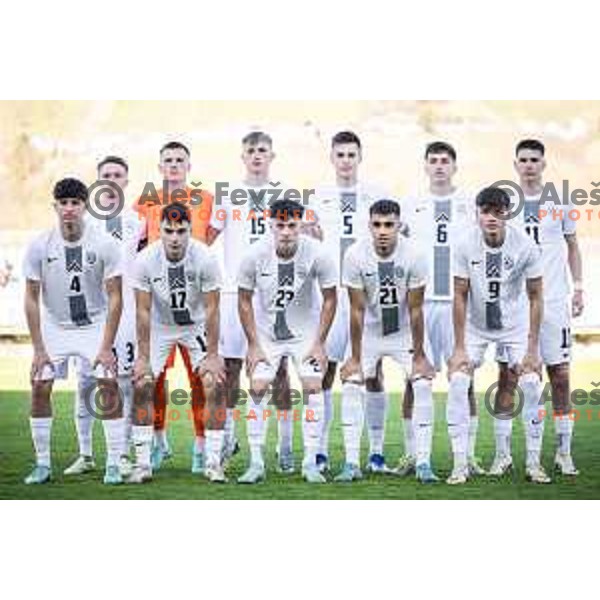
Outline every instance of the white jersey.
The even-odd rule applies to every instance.
[[[40,282],[44,309],[47,317],[60,327],[73,329],[99,323],[105,319],[107,307],[104,281],[121,275],[120,253],[108,237],[84,222],[82,237],[77,242],[67,242],[63,237],[59,228],[55,227],[39,236],[30,244],[24,260],[23,273],[26,279]]]
[[[407,295],[409,291],[424,287],[427,279],[427,265],[425,257],[414,249],[408,240],[400,239],[395,252],[387,258],[382,258],[376,252],[371,239],[359,242],[349,249],[344,260],[343,283],[345,287],[366,291],[367,307],[365,318],[365,329],[382,337],[397,334],[410,334]]]
[[[564,302],[568,299],[570,292],[570,275],[568,263],[568,251],[565,236],[576,234],[576,222],[568,215],[575,207],[571,204],[556,204],[551,201],[540,202],[541,195],[534,197],[525,197],[524,209],[512,223],[521,225],[524,230],[541,249],[544,272],[544,296],[546,306],[555,302]]]
[[[250,186],[244,183],[239,183],[228,187],[229,194],[236,190],[245,190],[246,198],[238,201],[232,200],[229,195],[223,198],[221,205],[214,205],[210,223],[211,227],[223,233],[223,247],[222,266],[224,274],[224,292],[237,292],[237,278],[242,258],[247,254],[249,247],[262,239],[270,236],[269,220],[265,214],[272,196],[268,193],[271,187]],[[277,189],[285,192],[285,188],[280,185]]]
[[[469,280],[470,284],[467,313],[469,326],[485,337],[504,338],[511,335],[516,331],[526,330],[529,317],[528,298],[526,292],[526,280],[543,277],[543,271],[540,250],[522,231],[512,226],[506,226],[506,238],[502,246],[493,249],[485,243],[482,232],[479,227],[473,227],[471,231],[466,231],[463,239],[456,248],[453,272],[455,277]]]
[[[111,240],[118,248],[121,254],[123,311],[134,310],[135,300],[133,285],[134,268],[139,246],[145,230],[145,224],[132,209],[124,209],[119,215],[107,220],[96,219],[90,215],[86,218],[86,222],[99,231],[109,235]]]
[[[434,301],[451,301],[453,296],[452,265],[452,253],[458,242],[464,234],[465,228],[475,225],[476,212],[474,199],[461,192],[456,192],[449,196],[437,196],[431,195],[418,199],[407,199],[402,202],[402,221],[408,225],[410,238],[415,240],[427,258],[428,274],[426,289],[426,299]]]
[[[382,199],[391,199],[392,197],[379,187],[359,183],[353,187],[343,188],[336,185],[326,185],[316,189],[313,209],[323,232],[323,240],[329,256],[335,258],[340,280],[342,275],[344,257],[348,249],[358,240],[370,238],[369,228],[370,214],[370,208],[376,202]]]
[[[191,239],[184,258],[178,262],[171,262],[167,259],[162,241],[155,242],[138,255],[136,260],[134,284],[135,289],[151,293],[152,297],[152,322],[161,325],[173,327],[178,326],[197,326],[205,322],[204,295],[209,292],[219,290],[222,284],[217,258],[202,242]]]
[[[322,301],[318,286],[321,290],[335,288],[337,283],[337,271],[334,263],[322,243],[307,236],[300,236],[297,251],[292,259],[282,259],[277,256],[273,239],[264,240],[253,246],[244,258],[240,269],[238,284],[240,289],[255,292],[254,305],[257,330],[261,337],[273,342],[303,341],[311,338],[318,331],[318,321],[314,317],[314,308]]]

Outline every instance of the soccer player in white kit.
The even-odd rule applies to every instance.
[[[391,197],[378,187],[359,181],[358,173],[363,156],[362,142],[354,132],[344,131],[335,135],[332,140],[330,159],[335,170],[336,182],[331,185],[319,186],[316,191],[314,207],[325,245],[330,256],[336,258],[341,281],[344,257],[348,249],[358,240],[371,238],[368,227],[370,206],[378,200]],[[347,294],[340,290],[336,315],[327,343],[328,365],[323,384],[325,403],[325,412],[323,436],[317,458],[318,467],[324,472],[329,467],[329,432],[334,413],[332,392],[338,365],[348,358],[349,346],[349,303]],[[385,472],[384,445],[384,434],[387,400],[383,386],[383,373],[379,367],[376,376],[366,381],[366,420],[370,443],[370,456],[368,470],[374,472]]]
[[[203,387],[206,393],[206,464],[203,473],[209,481],[219,483],[226,481],[222,465],[225,413],[224,393],[222,387],[225,381],[225,368],[223,360],[218,354],[219,328],[219,301],[222,282],[217,258],[204,243],[191,238],[191,226],[189,209],[181,203],[172,203],[163,209],[161,217],[161,239],[147,247],[136,259],[134,285],[136,296],[138,351],[134,371],[136,401],[134,411],[133,437],[136,455],[136,464],[129,479],[130,483],[143,483],[152,479],[151,453],[153,434],[153,392],[155,388],[153,380],[160,376],[174,347],[181,346],[188,350],[195,375],[192,381],[192,393]]]
[[[379,200],[370,209],[370,239],[359,241],[347,251],[344,262],[343,283],[349,292],[350,302],[351,356],[340,371],[343,383],[342,424],[346,453],[346,462],[343,470],[335,480],[339,482],[351,482],[362,478],[360,467],[360,445],[364,422],[363,381],[376,378],[379,366],[384,356],[393,359],[411,380],[415,397],[415,426],[417,433],[417,477],[423,484],[438,481],[431,468],[433,405],[431,381],[434,371],[426,356],[424,345],[424,321],[423,306],[427,274],[426,258],[412,241],[400,235],[401,223],[400,204],[391,200]]]
[[[132,209],[125,206],[119,211],[119,195],[124,200],[124,193],[128,184],[129,165],[123,158],[116,156],[107,156],[97,166],[98,182],[105,182],[98,202],[109,217],[101,220],[92,214],[87,215],[85,223],[109,235],[112,242],[121,251],[122,277],[122,314],[113,349],[116,363],[119,392],[122,398],[125,427],[121,455],[120,466],[123,477],[127,477],[131,471],[131,464],[129,458],[131,439],[131,415],[133,399],[133,390],[132,377],[136,346],[135,331],[135,298],[131,282],[131,270],[145,230],[145,224]],[[64,471],[65,475],[80,475],[95,469],[92,451],[92,435],[94,420],[93,415],[86,409],[85,400],[87,392],[94,384],[93,374],[79,368],[75,409],[75,417],[80,453],[75,462]]]
[[[505,357],[510,369],[517,375],[523,395],[523,410],[530,414],[540,410],[539,401],[541,390],[539,348],[539,335],[543,309],[542,263],[539,249],[520,229],[507,225],[506,217],[509,213],[510,199],[506,191],[495,186],[481,191],[476,199],[479,226],[466,231],[454,254],[453,263],[454,285],[454,317],[455,349],[448,365],[450,381],[447,408],[447,419],[454,460],[454,469],[447,482],[451,485],[465,484],[469,476],[467,456],[469,415],[468,391],[472,383],[473,372],[482,365],[488,348],[492,343]],[[501,395],[497,395],[494,410],[496,457],[490,475],[496,471],[506,472],[512,465],[509,440],[514,415],[513,406],[504,406]],[[526,430],[527,452],[527,478],[536,483],[550,482],[540,463],[541,441],[539,422],[534,420]]]
[[[327,361],[325,344],[336,311],[338,274],[334,262],[320,242],[301,233],[303,225],[304,206],[288,199],[271,203],[271,215],[269,225],[272,235],[253,246],[242,262],[238,278],[240,319],[248,341],[247,367],[251,385],[251,404],[247,419],[248,436],[251,458],[249,469],[238,481],[244,484],[254,484],[264,480],[266,471],[263,455],[266,427],[270,414],[267,391],[274,380],[282,360],[287,357],[293,362],[302,386],[302,394],[306,408],[303,421],[304,453],[302,473],[308,483],[326,483],[316,464],[316,456],[321,440],[324,406],[322,387],[323,374]],[[314,309],[321,302],[320,317],[315,321]],[[277,419],[292,419],[291,414],[281,414],[278,410]]]
[[[571,338],[571,317],[580,317],[584,309],[582,259],[576,232],[576,222],[570,216],[573,206],[567,198],[564,204],[555,203],[552,199],[542,197],[544,187],[543,176],[546,166],[546,148],[540,140],[529,139],[519,142],[516,151],[515,165],[524,197],[523,209],[512,222],[521,227],[541,249],[544,272],[544,316],[540,337],[540,353],[550,380],[556,437],[555,468],[561,475],[578,476],[571,451],[574,422],[571,417],[570,386]],[[506,366],[502,366],[500,379],[503,385],[510,379]],[[525,420],[540,417],[523,414]],[[573,296],[571,297],[570,278],[573,282]],[[499,356],[501,363],[504,357]]]
[[[419,244],[427,258],[428,274],[425,296],[425,323],[428,350],[431,354],[430,359],[439,374],[442,370],[454,351],[454,339],[452,323],[452,307],[453,285],[451,267],[454,248],[464,234],[465,228],[475,225],[476,208],[474,200],[454,185],[454,177],[457,171],[457,153],[453,145],[439,141],[428,144],[425,154],[425,169],[429,182],[429,194],[421,198],[406,200],[403,204],[403,220],[407,226],[410,237]],[[413,423],[413,411],[414,399],[411,381],[407,385],[403,403],[403,422],[405,446],[405,454],[400,460],[396,473],[403,477],[413,474],[416,466],[415,435]],[[469,392],[470,407],[469,436],[469,467],[471,476],[486,474],[475,455],[478,426],[477,405],[473,385]]]
[[[54,206],[58,219],[58,225],[35,239],[29,247],[24,262],[24,276],[26,280],[25,311],[34,349],[31,373],[32,391],[31,430],[36,453],[36,467],[26,480],[25,484],[43,484],[51,479],[51,435],[52,419],[51,396],[54,380],[67,377],[69,358],[79,358],[83,372],[92,372],[98,377],[97,384],[85,390],[86,410],[97,412],[103,423],[107,450],[105,484],[122,484],[119,462],[122,446],[124,421],[115,382],[115,363],[112,351],[122,309],[120,258],[119,252],[106,235],[87,225],[84,216],[88,194],[86,186],[77,179],[64,179],[56,184],[54,191]],[[95,404],[99,393],[105,405],[99,409]],[[40,291],[44,310],[40,314]]]
[[[240,323],[238,310],[237,277],[241,262],[251,246],[269,234],[268,217],[265,212],[269,207],[270,196],[267,192],[272,187],[270,169],[275,156],[272,139],[266,132],[256,131],[246,135],[242,141],[242,159],[246,170],[243,182],[229,184],[226,197],[221,198],[218,189],[208,232],[208,243],[213,244],[220,235],[223,239],[223,267],[225,284],[221,299],[221,330],[220,353],[225,359],[227,374],[228,402],[225,447],[225,459],[231,457],[237,450],[233,413],[236,406],[233,391],[240,389],[240,374],[247,351],[247,341]],[[278,425],[278,446],[279,468],[282,473],[294,473],[294,464],[292,447],[293,425],[292,420],[279,420]],[[277,406],[283,410],[289,409],[289,381],[286,359],[281,364],[274,387],[278,390]],[[247,198],[237,201],[234,197],[238,190],[244,190]]]

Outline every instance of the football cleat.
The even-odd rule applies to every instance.
[[[213,465],[207,465],[204,470],[204,474],[206,478],[209,482],[214,483],[227,483],[227,479],[224,472],[223,466],[220,464]]]
[[[481,477],[487,475],[487,473],[481,465],[480,460],[476,457],[470,457],[468,461],[468,477]]]
[[[564,476],[575,477],[579,475],[579,472],[574,464],[573,460],[571,455],[567,455],[557,454],[555,460],[555,468],[558,473]]]
[[[310,484],[323,484],[327,483],[327,480],[318,469],[316,465],[308,465],[304,467],[303,466],[302,475],[305,481]]]
[[[368,464],[366,468],[367,472],[374,474],[379,474],[392,473],[393,471],[386,466],[384,456],[380,454],[372,454],[369,459]]]
[[[237,483],[245,485],[254,485],[262,482],[265,480],[266,474],[264,465],[251,464],[249,468],[242,476],[238,478]]]
[[[94,471],[96,467],[95,463],[92,457],[86,456],[79,456],[68,468],[64,470],[64,476],[76,476],[85,474]]]
[[[103,481],[104,485],[119,485],[123,483],[123,480],[120,469],[118,465],[108,465],[106,469]]]
[[[290,475],[295,473],[295,465],[294,456],[292,452],[286,452],[278,456],[278,472],[286,475]]]
[[[447,480],[447,484],[451,486],[463,485],[467,483],[469,476],[469,467],[455,467],[452,472],[450,476]]]
[[[319,472],[323,474],[329,470],[329,459],[327,455],[320,453],[316,455],[316,465]]]
[[[45,484],[51,481],[51,471],[50,467],[37,465],[28,477],[23,481],[27,485],[40,485]]]
[[[192,462],[191,471],[193,474],[202,475],[204,472],[204,453],[194,451],[192,457]]]
[[[493,477],[501,477],[505,475],[511,471],[513,467],[513,461],[511,456],[496,456],[492,465],[488,472],[488,476]]]
[[[392,472],[396,475],[403,477],[407,477],[416,474],[416,458],[412,456],[406,455],[401,458],[397,467]]]
[[[537,484],[548,484],[552,483],[551,478],[547,475],[545,471],[541,465],[535,465],[537,466],[527,467],[526,472],[526,477],[529,482]]]
[[[162,462],[164,458],[164,453],[163,449],[159,446],[153,444],[151,452],[151,466],[153,472],[159,471],[162,465]]]
[[[360,469],[357,465],[349,464],[345,464],[342,471],[339,475],[335,477],[334,481],[337,483],[350,483],[355,481],[359,481],[363,479],[363,475]]]
[[[430,484],[439,482],[439,478],[435,474],[432,469],[430,464],[426,463],[416,466],[416,477],[419,482],[423,484]]]
[[[127,479],[127,484],[143,484],[152,481],[153,475],[151,467],[145,467],[136,465],[134,466],[130,475]]]
[[[128,456],[122,456],[119,463],[119,466],[122,477],[126,478],[130,476],[133,469],[133,465]]]

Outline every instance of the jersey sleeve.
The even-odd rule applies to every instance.
[[[524,267],[524,275],[527,280],[542,278],[544,273],[542,257],[542,249],[537,245],[533,243],[528,244],[528,253]]]
[[[227,197],[223,199],[222,204],[219,204],[215,201],[212,206],[212,210],[209,225],[214,229],[221,232],[225,229],[228,218],[229,212],[228,208],[229,204],[229,198]]]
[[[112,243],[112,241],[107,239],[102,241],[102,246],[104,269],[104,275],[103,277],[104,281],[119,276],[123,275],[122,254],[117,245]]]
[[[342,277],[343,286],[348,288],[357,289],[364,289],[364,284],[356,249],[357,245],[354,245],[346,254],[343,262]]]
[[[323,289],[330,289],[336,287],[339,279],[335,263],[331,257],[321,247],[316,263],[316,273],[320,288]]]
[[[147,251],[144,251],[136,257],[134,264],[133,270],[132,285],[134,289],[141,291],[151,293],[151,283],[148,266],[148,255]]]
[[[249,291],[254,291],[256,287],[256,262],[253,252],[242,259],[239,271],[237,275],[237,280],[238,288]]]
[[[413,259],[411,267],[408,276],[408,290],[416,290],[426,286],[428,274],[428,265],[426,257],[423,253],[416,253]]]
[[[31,242],[26,252],[23,262],[22,272],[25,279],[33,281],[41,281],[42,275],[42,260],[43,260],[41,238],[37,238]]]
[[[208,253],[205,267],[202,273],[201,288],[204,293],[206,293],[220,290],[223,284],[222,277],[217,257],[212,253]]]
[[[576,221],[572,218],[574,207],[574,205],[569,201],[563,210],[562,227],[563,231],[563,235],[567,236],[576,234],[577,229],[577,225]]]
[[[454,278],[470,279],[468,253],[466,243],[458,243],[453,253],[452,264],[452,273]]]

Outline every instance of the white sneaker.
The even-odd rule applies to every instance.
[[[207,465],[204,470],[204,474],[208,481],[212,483],[219,483],[223,484],[228,482],[224,472],[223,466],[219,464],[211,465]]]
[[[258,464],[251,464],[249,468],[242,476],[238,478],[237,483],[245,485],[252,485],[260,483],[264,481],[266,476],[266,473],[264,465]]]
[[[132,474],[133,469],[133,465],[131,461],[128,457],[124,456],[120,458],[119,467],[122,477],[127,478]]]
[[[564,476],[575,477],[579,475],[579,471],[575,466],[571,455],[567,455],[557,454],[555,458],[555,467],[558,473]]]
[[[551,478],[547,475],[545,471],[541,465],[536,465],[531,467],[527,467],[526,472],[526,477],[529,482],[537,484],[548,484],[552,483]]]
[[[501,477],[511,471],[513,466],[513,461],[511,456],[496,456],[492,465],[488,473],[489,476],[494,477]]]
[[[450,476],[447,480],[447,484],[452,486],[463,485],[467,483],[469,475],[469,469],[467,465],[462,467],[455,467],[452,472]]]
[[[74,463],[69,466],[64,472],[64,476],[77,476],[85,474],[94,471],[96,467],[95,463],[92,457],[79,456]]]
[[[151,467],[144,467],[135,465],[133,468],[131,474],[127,479],[127,484],[142,484],[152,481],[153,475]]]

